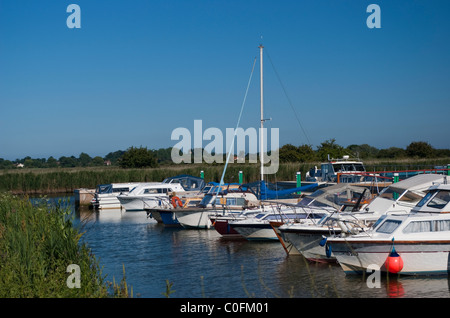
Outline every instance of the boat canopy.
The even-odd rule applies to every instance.
[[[348,184],[344,183],[335,185],[324,187],[317,190],[311,194],[302,199],[297,205],[301,207],[306,207],[311,205],[328,206],[339,209],[346,203],[352,201],[357,201],[361,196],[364,192],[365,199],[370,199],[370,191],[364,191],[366,187],[355,186]]]
[[[96,193],[101,194],[107,194],[114,193],[127,192],[131,189],[137,185],[134,183],[115,183],[117,184],[111,183],[113,184],[103,184],[97,185],[96,192]]]
[[[399,192],[397,193],[402,193],[407,190],[414,191],[424,191],[434,184],[437,183],[443,183],[446,176],[438,174],[422,174],[420,175],[413,176],[406,179],[390,185],[389,187],[394,191]]]
[[[266,181],[258,181],[256,182],[250,183],[242,185],[242,187],[246,187],[252,190],[256,195],[259,200],[266,200],[279,199],[292,198],[294,193],[302,191],[307,191],[312,189],[317,188],[318,184],[316,183],[305,185],[301,187],[291,188],[283,187],[279,185],[265,182]]]
[[[206,184],[204,180],[202,178],[189,175],[185,174],[181,175],[179,175],[172,177],[167,178],[163,180],[163,183],[180,183],[183,188],[187,191],[198,191],[202,190],[205,186]]]

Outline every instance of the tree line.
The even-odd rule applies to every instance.
[[[400,159],[409,158],[413,159],[418,158],[441,158],[450,157],[450,149],[436,149],[426,142],[422,141],[411,142],[406,148],[391,147],[385,149],[381,149],[365,144],[358,145],[354,144],[347,147],[339,146],[334,139],[330,139],[321,143],[315,150],[309,145],[294,146],[290,144],[286,144],[280,148],[279,153],[280,162],[304,162],[325,161],[329,158],[340,158],[345,155],[356,157],[363,159]]]
[[[357,157],[362,160],[369,159],[391,159],[416,158],[441,158],[450,157],[450,149],[436,149],[426,142],[422,141],[412,142],[405,148],[392,147],[384,149],[380,149],[366,144],[357,145],[355,144],[344,147],[336,143],[336,139],[331,139],[323,142],[315,149],[310,145],[303,145],[295,146],[291,144],[283,145],[279,150],[279,157],[280,163],[297,162],[310,162],[325,161],[329,158],[340,158],[345,155],[353,157]],[[154,150],[142,147],[131,147],[126,150],[120,150],[108,153],[105,157],[98,156],[92,157],[86,153],[82,152],[78,157],[72,156],[63,156],[58,159],[51,156],[47,159],[43,158],[34,159],[28,156],[22,159],[18,159],[11,161],[0,158],[0,169],[27,168],[53,168],[60,167],[64,168],[79,167],[112,166],[128,168],[155,167],[174,164],[171,158],[172,147]],[[224,155],[224,163],[226,155]]]

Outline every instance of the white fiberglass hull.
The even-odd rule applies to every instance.
[[[402,259],[403,263],[403,269],[398,273],[406,275],[437,275],[448,274],[450,267],[450,241],[395,241],[395,249]],[[328,242],[331,247],[332,251],[340,265],[346,273],[362,273],[369,269],[373,270],[379,268],[383,273],[387,271],[385,263],[392,249],[392,241],[364,241],[352,242],[351,240],[339,239],[333,239]]]
[[[274,230],[268,221],[262,222],[247,222],[245,220],[238,222],[231,222],[230,225],[233,229],[246,239],[249,240],[279,240]]]
[[[93,206],[98,209],[116,209],[121,208],[121,205],[119,200],[118,199],[116,194],[98,194],[92,201]]]
[[[119,197],[119,200],[123,208],[127,211],[137,211],[144,210],[146,206],[145,206],[144,202],[141,198],[131,197]]]
[[[284,249],[288,255],[301,255],[301,254],[293,244],[289,241],[285,240],[285,238],[281,231],[280,232],[280,227],[285,224],[284,222],[280,221],[271,221],[270,223]]]
[[[324,236],[328,236],[330,234],[329,229],[319,226],[309,225],[305,225],[300,227],[290,226],[284,226],[280,228],[281,234],[285,241],[289,242],[307,259],[311,261],[322,262],[336,262],[336,259],[332,253],[327,256],[326,250],[326,246],[321,246],[320,243]]]
[[[217,214],[217,210],[199,209],[193,209],[195,210],[187,209],[181,209],[179,210],[175,210],[173,211],[178,221],[183,227],[187,228],[191,228],[210,229],[212,225],[211,221],[209,217]]]
[[[161,199],[160,197],[156,197],[148,196],[149,197],[141,196],[119,196],[118,199],[122,207],[127,211],[141,211],[147,209],[156,209],[161,207],[167,199]]]
[[[121,207],[121,205],[117,197],[114,198],[102,199],[98,201],[97,206],[98,209],[120,209]]]

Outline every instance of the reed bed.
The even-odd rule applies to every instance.
[[[166,178],[181,174],[200,176],[200,171],[204,171],[205,181],[220,181],[224,168],[224,164],[182,164],[178,165],[170,165],[154,168],[126,169],[115,167],[59,168],[49,169],[31,169],[21,170],[17,169],[0,171],[0,190],[15,193],[36,194],[59,193],[68,193],[80,188],[95,188],[98,184],[128,182],[159,182]],[[450,158],[436,159],[366,160],[365,165],[367,171],[389,171],[408,170],[431,169],[437,166],[447,167],[450,162]],[[320,169],[320,162],[313,162],[305,163],[300,162],[296,163],[281,163],[277,173],[272,175],[265,175],[265,180],[270,182],[285,181],[295,181],[297,172],[301,172],[302,180],[308,170],[316,166]],[[260,179],[260,164],[241,164],[233,163],[228,165],[224,178],[224,182],[239,182],[239,171],[243,171],[243,183],[255,182]]]
[[[27,171],[11,171],[0,173],[0,191],[11,192],[17,194],[29,194],[31,195],[53,193],[68,193],[80,188],[95,188],[98,184],[128,182],[159,182],[166,178],[181,174],[187,174],[196,176],[200,176],[200,171],[204,171],[205,181],[209,182],[212,181],[219,182],[221,178],[224,166],[222,165],[199,165],[190,164],[192,165],[169,166],[154,168],[131,169],[113,168],[94,169],[82,168],[67,170],[63,168],[47,170],[45,169],[30,169]],[[244,182],[251,182],[259,180],[260,176],[260,169],[259,165],[241,164],[228,165],[226,173],[224,177],[225,182],[239,182],[239,171],[243,171]],[[285,180],[295,180],[296,172],[300,169],[304,170],[304,165],[284,164],[280,166],[279,174],[273,176],[269,175],[265,177],[270,182]]]
[[[63,204],[49,204],[50,201],[44,200],[34,204],[28,199],[0,192],[0,298],[47,298],[62,297],[66,298],[111,297],[129,297],[128,288],[125,281],[118,284],[108,283],[102,275],[99,263],[86,245],[80,242],[81,235],[73,225],[71,219],[71,211],[69,207],[65,208]],[[79,287],[71,288],[67,282],[71,275],[67,271],[68,266],[72,264],[79,265]]]

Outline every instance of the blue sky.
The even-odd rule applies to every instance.
[[[398,0],[394,1],[366,0],[276,0],[176,0],[70,0],[0,0],[0,158],[13,160],[27,156],[42,158],[78,155],[82,152],[95,156],[134,146],[154,149],[172,147],[178,142],[170,139],[174,128],[185,127],[193,131],[194,119],[201,119],[204,127],[235,128],[254,58],[258,55],[260,42],[265,46],[264,73],[265,117],[272,117],[266,128],[279,128],[280,144],[311,144],[314,148],[332,137],[339,145],[366,144],[379,148],[404,147],[414,141],[426,141],[436,148],[450,148],[450,61],[449,20],[450,4],[449,0]],[[259,127],[259,68],[253,76],[240,127]],[[371,29],[366,26],[367,6],[373,2],[381,8],[381,29]],[[73,2],[81,7],[81,29],[68,29],[66,7]]]

